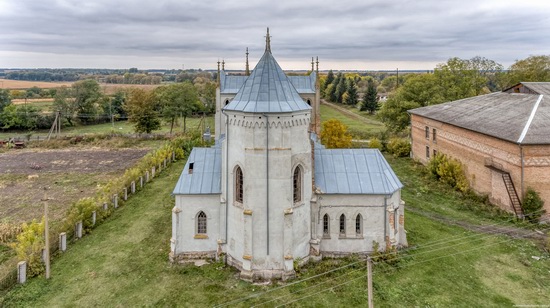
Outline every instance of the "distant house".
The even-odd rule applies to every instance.
[[[287,76],[271,54],[270,37],[267,32],[265,52],[252,72],[243,76],[226,76],[223,70],[219,72],[216,106],[216,145],[210,148],[194,148],[173,191],[176,199],[172,217],[171,260],[175,262],[204,258],[224,258],[226,262],[240,270],[242,278],[249,280],[279,278],[286,279],[295,276],[295,264],[324,256],[337,256],[372,253],[378,242],[381,249],[407,245],[404,223],[404,204],[401,199],[401,190],[403,186],[378,149],[326,149],[316,141],[315,132],[319,132],[319,90],[318,69],[307,76]]]
[[[523,82],[503,91],[464,99],[442,104],[410,110],[411,122],[412,156],[425,164],[438,152],[446,154],[460,160],[465,165],[468,178],[473,189],[479,193],[488,194],[491,201],[518,215],[522,215],[521,205],[525,191],[530,187],[537,191],[545,202],[545,210],[550,214],[550,82]]]

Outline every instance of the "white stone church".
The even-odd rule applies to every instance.
[[[307,76],[287,76],[272,55],[268,29],[265,52],[254,69],[248,73],[248,51],[245,76],[232,76],[219,69],[216,108],[216,145],[209,148],[194,148],[173,191],[176,199],[172,213],[172,231],[170,259],[174,262],[205,258],[225,258],[226,262],[240,270],[242,279],[250,280],[279,278],[286,279],[294,276],[294,266],[311,258],[318,259],[323,256],[334,257],[352,254],[367,254],[373,251],[373,243],[377,242],[381,248],[407,245],[404,227],[404,204],[400,197],[401,183],[379,151],[375,149],[326,149],[315,139],[320,125],[318,67]]]

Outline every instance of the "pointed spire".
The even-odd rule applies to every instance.
[[[316,58],[316,72],[318,76],[319,73],[319,64],[318,55]]]
[[[223,58],[222,61],[222,70],[225,70],[225,62]]]
[[[245,75],[248,76],[250,75],[249,66],[249,62],[248,55],[249,57],[248,46],[246,49],[246,64]]]
[[[311,62],[311,70],[313,73],[314,69],[314,57],[312,57]]]
[[[217,65],[217,82],[219,86],[220,80],[220,62],[218,58]]]
[[[264,50],[271,52],[270,41],[271,35],[270,37],[269,31],[269,27],[267,27],[266,44],[266,49]]]

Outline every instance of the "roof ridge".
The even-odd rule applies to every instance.
[[[535,116],[541,101],[544,96],[543,94],[540,94],[538,99],[534,106],[526,124],[517,142],[519,144],[521,144],[526,135]]]

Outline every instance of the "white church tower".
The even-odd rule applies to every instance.
[[[309,253],[310,227],[308,223],[310,216],[311,182],[312,176],[311,147],[308,134],[311,108],[300,96],[271,54],[269,31],[264,54],[251,74],[233,100],[223,108],[226,127],[226,134],[222,144],[222,160],[226,160],[226,168],[221,172],[227,174],[227,181],[221,189],[229,203],[228,210],[227,258],[229,264],[241,269],[241,276],[272,278],[286,278],[294,275],[293,263],[294,259],[307,257]]]

